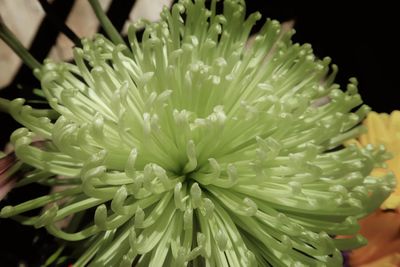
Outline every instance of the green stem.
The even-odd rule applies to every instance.
[[[1,39],[16,53],[29,68],[34,69],[39,68],[42,66],[41,65],[29,52],[21,43],[18,39],[5,24],[1,18],[0,16],[0,39]]]
[[[65,245],[63,245],[57,249],[46,261],[47,262],[45,262],[43,267],[47,267],[52,265],[57,259],[59,259],[61,254],[65,248]]]
[[[125,43],[121,36],[104,12],[98,1],[99,0],[89,0],[89,2],[93,9],[96,15],[105,31],[112,41],[116,44],[125,44]]]
[[[0,112],[9,113],[9,109],[10,103],[12,101],[2,98],[0,98]]]

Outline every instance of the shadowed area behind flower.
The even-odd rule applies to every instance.
[[[15,180],[12,176],[14,172],[10,172],[10,170],[16,161],[15,156],[12,152],[11,154],[5,155],[0,155],[0,200],[2,200],[7,194],[11,189],[15,183],[16,178]]]
[[[14,153],[10,153],[6,155],[0,153],[0,200],[2,200],[13,187],[15,185],[17,178],[18,180],[19,175],[17,174],[16,173],[18,169],[16,165],[17,161],[17,160]]]
[[[6,196],[15,186],[19,186],[24,185],[24,182],[18,185],[18,181],[24,177],[26,177],[30,170],[33,170],[28,166],[23,164],[18,158],[15,154],[11,145],[6,147],[5,153],[0,151],[0,200],[6,197]],[[32,142],[32,146],[39,148],[45,148],[45,142],[40,140]]]

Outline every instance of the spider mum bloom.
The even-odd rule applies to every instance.
[[[34,71],[41,84],[41,92],[56,114],[25,106],[23,98],[3,103],[12,116],[25,127],[15,131],[11,137],[18,159],[36,169],[29,177],[29,182],[50,181],[68,183],[65,190],[14,206],[3,207],[1,217],[14,217],[23,223],[45,228],[56,237],[72,241],[84,240],[84,249],[75,265],[108,266],[246,266],[340,266],[342,261],[340,250],[355,248],[363,244],[365,239],[358,235],[357,219],[376,209],[391,192],[392,180],[390,173],[380,180],[369,176],[371,171],[388,157],[383,149],[341,147],[343,142],[360,134],[363,128],[356,126],[369,111],[357,93],[355,78],[351,80],[345,93],[333,82],[337,67],[330,71],[330,58],[319,60],[314,56],[310,45],[291,44],[292,31],[284,32],[277,21],[267,20],[251,47],[245,47],[253,24],[261,18],[258,12],[246,18],[243,0],[225,0],[223,14],[216,14],[216,0],[207,10],[204,1],[182,1],[161,13],[161,22],[146,24],[141,41],[137,39],[136,30],[140,25],[130,26],[128,47],[103,19],[111,40],[100,35],[82,41],[82,48],[74,48],[74,64],[47,61]],[[73,231],[58,228],[55,223],[70,215],[91,214],[93,218]],[[38,217],[23,217],[24,212],[62,200]],[[37,148],[31,145],[32,137],[46,140],[47,147]],[[346,235],[350,238],[334,239],[334,235]],[[330,101],[322,106],[317,104],[328,97]]]

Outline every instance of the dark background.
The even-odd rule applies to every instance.
[[[390,112],[395,109],[400,109],[400,86],[398,82],[400,56],[397,42],[399,11],[394,1],[335,1],[254,1],[248,0],[248,14],[258,10],[265,16],[283,21],[294,19],[296,32],[293,41],[303,43],[311,43],[317,56],[321,57],[330,56],[339,67],[339,73],[336,80],[344,88],[350,77],[357,77],[359,81],[359,90],[365,102],[375,110],[379,112]],[[43,261],[45,255],[55,250],[55,244],[53,238],[44,232],[21,226],[10,220],[0,220],[0,267],[16,266],[17,259],[22,259],[34,266],[39,266],[39,262]],[[46,17],[30,50],[39,59],[43,59],[54,43],[59,31],[52,20]],[[11,98],[27,96],[26,90],[17,89],[38,86],[28,68],[22,67],[11,84],[0,91],[0,97]],[[109,9],[108,14],[117,27],[121,27],[134,1],[119,1],[115,0]],[[22,190],[15,190],[1,205],[12,204],[46,192],[46,188],[35,186],[31,186]],[[18,125],[5,114],[0,114],[1,129],[0,134],[1,148],[7,142],[10,134]],[[72,6],[73,1],[55,0],[52,5],[59,18],[64,19],[68,14]]]
[[[267,1],[261,6],[253,3],[261,1],[248,1],[248,9],[255,10],[260,9],[262,13],[279,20],[295,19],[295,25],[296,33],[293,40],[300,43],[311,43],[316,55],[320,57],[328,56],[333,59],[333,63],[339,66],[339,72],[336,80],[344,89],[349,77],[357,77],[359,84],[359,90],[365,102],[378,112],[390,112],[395,109],[400,109],[400,86],[398,82],[400,57],[399,52],[399,45],[397,36],[399,32],[399,8],[395,7],[395,3],[387,1],[329,1]]]

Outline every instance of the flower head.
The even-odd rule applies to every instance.
[[[55,176],[62,175],[70,186],[62,191],[1,210],[1,217],[11,217],[65,198],[61,204],[54,205],[38,217],[17,217],[26,224],[43,227],[56,236],[69,241],[85,240],[85,249],[75,265],[131,266],[133,262],[138,266],[185,266],[190,262],[195,266],[271,266],[285,265],[308,266],[316,265],[339,266],[343,260],[338,250],[356,248],[365,242],[358,234],[357,219],[374,210],[390,193],[392,182],[390,175],[378,180],[368,175],[372,169],[386,159],[386,152],[370,148],[340,147],[344,141],[359,134],[363,128],[356,126],[368,111],[356,90],[357,82],[352,78],[345,93],[333,82],[337,67],[330,72],[330,58],[319,60],[314,56],[310,45],[291,44],[292,31],[284,32],[277,21],[267,20],[251,47],[245,47],[252,26],[261,16],[257,12],[246,19],[243,1],[225,0],[223,14],[216,14],[216,0],[212,1],[209,11],[203,1],[183,0],[161,14],[161,22],[146,24],[142,39],[138,40],[135,31],[141,24],[131,26],[128,34],[129,46],[107,26],[111,40],[101,35],[82,40],[82,48],[74,48],[74,63],[56,63],[47,61],[34,71],[41,84],[41,93],[54,111],[37,110],[25,105],[22,99],[12,100],[7,107],[11,115],[25,127],[14,132],[11,138],[17,158],[35,168],[42,176],[35,176],[37,181],[50,180],[57,184]],[[58,228],[55,223],[72,214],[90,214],[94,211],[93,217],[73,232]],[[31,139],[38,136],[50,143],[45,149],[31,146]],[[353,237],[337,240],[331,237],[339,234]],[[322,105],[313,104],[327,97],[331,100]]]

